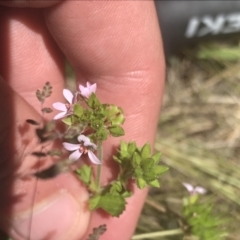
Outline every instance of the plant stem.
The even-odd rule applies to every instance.
[[[97,148],[97,154],[98,158],[102,163],[103,157],[103,152],[102,143],[99,143],[98,141]],[[97,168],[97,190],[101,189],[100,188],[100,186],[101,174],[102,164],[99,164]]]
[[[183,232],[182,229],[178,228],[180,229],[175,229],[166,231],[162,231],[147,233],[135,235],[132,238],[132,240],[146,239],[147,238],[151,239],[155,238],[159,239],[159,237],[170,236],[176,235],[180,235],[184,233]]]

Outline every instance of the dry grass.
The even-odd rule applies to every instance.
[[[201,46],[194,51],[186,51],[184,56],[170,59],[167,71],[167,81],[161,118],[159,124],[159,130],[155,147],[162,152],[162,161],[171,167],[171,171],[161,178],[162,188],[158,190],[151,190],[138,224],[137,233],[150,233],[158,231],[168,232],[172,236],[156,235],[134,239],[148,239],[179,240],[183,238],[180,230],[184,223],[181,214],[182,197],[187,194],[180,182],[187,182],[203,186],[209,191],[206,197],[213,197],[215,202],[215,212],[227,217],[231,220],[225,227],[230,234],[226,239],[240,239],[240,162],[239,158],[240,152],[240,50],[235,42],[226,44],[216,43],[209,45]],[[177,228],[175,234],[169,231]],[[220,49],[224,49],[225,57],[222,53]],[[219,49],[220,55],[218,55],[216,49]],[[234,56],[230,56],[234,51]]]

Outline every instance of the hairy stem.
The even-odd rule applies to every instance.
[[[103,157],[103,152],[102,143],[98,142],[97,147],[97,154],[98,158],[102,163]],[[100,188],[101,172],[102,168],[102,164],[100,164],[99,166],[98,164],[97,171],[97,190],[101,189]]]

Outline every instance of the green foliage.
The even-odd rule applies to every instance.
[[[80,118],[81,118],[84,112],[84,108],[80,105],[79,104],[75,104],[74,107],[74,111],[73,109],[74,114]]]
[[[72,117],[70,116],[68,117],[66,117],[61,120],[67,125],[71,126],[72,124]]]
[[[120,178],[123,186],[127,184],[128,180],[132,178],[136,180],[137,186],[141,189],[148,186],[153,187],[160,187],[158,179],[160,176],[168,170],[168,167],[160,165],[159,164],[161,154],[157,153],[151,156],[151,148],[149,143],[147,143],[141,148],[137,148],[136,144],[132,142],[129,143],[121,142],[120,149],[118,153],[118,156],[114,156],[114,160],[120,165],[120,173],[119,180]]]
[[[80,168],[76,170],[77,177],[78,176],[82,181],[83,182],[88,186],[90,183],[92,175],[92,168],[89,166],[85,164]]]
[[[123,136],[125,134],[123,128],[119,126],[112,126],[108,128],[109,131],[112,136],[116,137]]]
[[[167,171],[167,167],[159,165],[160,153],[151,154],[151,148],[149,142],[142,147],[137,147],[135,142],[131,142],[127,143],[122,141],[117,156],[112,157],[119,165],[119,174],[116,180],[103,187],[100,186],[101,165],[98,165],[96,180],[92,167],[84,164],[74,172],[78,177],[86,186],[91,194],[89,205],[90,210],[102,209],[112,216],[119,217],[125,209],[126,205],[126,198],[131,196],[132,192],[128,188],[129,181],[134,179],[140,189],[149,186],[160,187],[158,179],[160,175]],[[67,130],[62,134],[56,127],[56,121],[48,123],[36,129],[37,135],[41,143],[59,138],[74,144],[78,136],[82,134],[87,136],[91,142],[98,145],[97,150],[98,157],[102,162],[103,158],[101,148],[102,142],[108,138],[108,136],[119,137],[125,134],[122,124],[125,120],[123,109],[112,104],[102,104],[94,92],[88,97],[78,97],[78,93],[74,95],[73,103],[68,104],[67,111],[67,116],[60,120],[67,125]],[[38,177],[45,178],[50,178],[65,170],[72,161],[67,161],[66,165],[56,164],[48,169],[38,173]],[[39,101],[43,103],[47,97],[51,96],[52,88],[49,83],[46,83],[42,91],[37,90],[36,94]],[[55,150],[51,150],[47,152],[33,152],[32,155],[39,157],[44,157],[48,155],[53,156],[61,156],[61,151]],[[80,143],[82,147],[78,149],[83,153],[87,153],[88,149],[88,144]],[[26,121],[32,125],[39,125],[36,121],[30,119]],[[49,108],[42,108],[42,112],[49,113],[53,110]],[[97,239],[98,235],[97,230],[89,239]]]
[[[104,210],[112,216],[117,217],[119,217],[125,209],[126,201],[124,197],[120,195],[116,194],[115,194],[108,193],[100,195],[100,194],[90,198],[89,202],[89,206],[90,210],[95,210],[99,208],[103,209]]]
[[[102,104],[93,92],[88,99],[86,98],[83,100],[86,102],[87,108],[80,105],[80,102],[75,103],[73,106],[73,115],[64,118],[62,121],[69,126],[75,126],[81,124],[85,126],[89,127],[93,130],[90,136],[93,141],[99,141],[101,142],[107,139],[108,135],[116,137],[122,136],[125,134],[123,128],[119,125],[123,124],[125,119],[123,113],[122,109],[114,105]]]
[[[213,205],[212,201],[200,202],[199,199],[198,195],[194,195],[184,199],[184,203],[183,214],[184,215],[188,225],[189,225],[191,235],[195,236],[202,240],[221,240],[225,239],[225,233],[222,228],[222,223],[226,223],[226,219],[221,219],[213,213]]]

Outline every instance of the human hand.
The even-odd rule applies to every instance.
[[[40,120],[39,104],[35,97],[34,92],[49,81],[54,89],[51,99],[47,102],[48,106],[62,98],[62,91],[64,84],[64,62],[66,57],[75,69],[78,82],[83,84],[87,81],[98,84],[98,95],[102,102],[112,103],[122,107],[126,116],[124,140],[134,140],[141,145],[148,141],[153,145],[162,96],[164,73],[164,63],[160,35],[154,6],[154,2],[80,1],[47,1],[7,1],[9,5],[17,3],[18,7],[22,4],[33,4],[31,8],[18,8],[0,7],[1,31],[2,35],[0,47],[0,73],[5,80],[0,80],[0,124],[0,139],[1,165],[0,176],[1,182],[0,195],[1,228],[9,233],[14,240],[28,239],[33,240],[86,239],[91,229],[105,223],[108,229],[101,239],[106,240],[130,239],[133,232],[147,192],[136,190],[134,196],[130,198],[125,212],[118,218],[107,217],[100,212],[89,213],[85,205],[88,194],[71,173],[63,174],[50,180],[38,180],[37,186],[35,177],[23,177],[36,162],[29,154],[37,145],[34,129],[26,127],[25,120],[29,118]],[[104,168],[104,182],[113,177],[115,169],[108,162]],[[104,146],[104,153],[110,157],[113,147],[118,145],[118,141],[110,139]],[[54,5],[47,8],[37,8],[50,3]],[[51,164],[53,159],[47,159],[47,164]],[[38,190],[33,190],[36,185]]]

